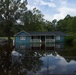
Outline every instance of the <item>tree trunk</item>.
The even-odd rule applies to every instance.
[[[10,47],[11,42],[10,31],[8,34],[8,46]]]

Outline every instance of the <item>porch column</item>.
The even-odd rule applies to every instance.
[[[45,45],[46,43],[46,35],[45,37]]]
[[[39,38],[41,41],[41,36]]]
[[[45,51],[46,49],[46,41],[47,43],[46,39],[46,35],[45,38]]]
[[[56,41],[56,36],[54,35],[55,43]]]

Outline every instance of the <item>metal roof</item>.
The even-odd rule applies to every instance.
[[[17,35],[21,36],[19,34],[23,32],[24,33],[26,33],[30,36],[50,36],[51,35],[58,36],[56,35],[61,36],[68,36],[66,33],[58,31],[59,32],[28,32],[23,31],[19,32],[13,36],[19,36]]]
[[[24,31],[21,31],[17,33],[13,36],[21,36],[18,34],[22,33],[25,33],[29,35],[30,37],[30,34],[29,33]]]
[[[57,32],[27,32],[32,36],[45,36],[54,35],[67,36],[67,34],[63,32],[59,32],[61,31]]]

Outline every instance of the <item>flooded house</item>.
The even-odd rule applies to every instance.
[[[39,50],[37,51],[42,50],[64,50],[65,49],[64,44],[65,43],[59,43],[47,44],[38,44],[32,43],[34,44],[27,43],[29,44],[16,44],[15,46],[15,50],[18,51],[23,51],[25,54],[25,50]]]
[[[30,32],[20,31],[22,32],[18,32],[18,33],[14,35],[15,37],[14,43],[16,44],[20,44],[31,43],[53,43],[60,42],[60,43],[64,42],[64,37],[68,35],[62,32]]]

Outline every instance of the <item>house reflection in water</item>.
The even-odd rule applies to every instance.
[[[29,44],[15,44],[15,49],[18,50],[63,50],[64,48],[64,43],[59,43],[47,44],[33,44],[27,43]]]
[[[23,50],[27,49],[25,50],[30,50],[30,44],[15,44],[15,49],[19,50],[17,49]]]
[[[42,44],[44,45],[38,44],[32,44],[20,45],[20,44],[15,46],[15,50],[13,50],[11,54],[12,58],[12,66],[13,68],[11,72],[12,74],[13,75],[15,74],[16,71],[16,75],[57,75],[55,74],[60,75],[76,75],[76,56],[75,58],[71,57],[72,58],[68,57],[69,55],[65,57],[64,54],[65,56],[65,52],[61,55],[55,50],[64,50],[64,44],[62,43],[60,44],[44,44],[46,45]],[[41,49],[41,48],[41,46],[43,46],[42,48],[44,48],[43,50],[39,51]],[[18,49],[16,52],[16,48]],[[40,48],[40,49],[38,49],[36,48]],[[38,50],[36,51],[35,51],[36,49]],[[27,49],[29,50],[24,50]],[[67,53],[69,53],[68,51]],[[21,48],[23,49],[20,49]],[[48,51],[49,50],[51,51]]]

